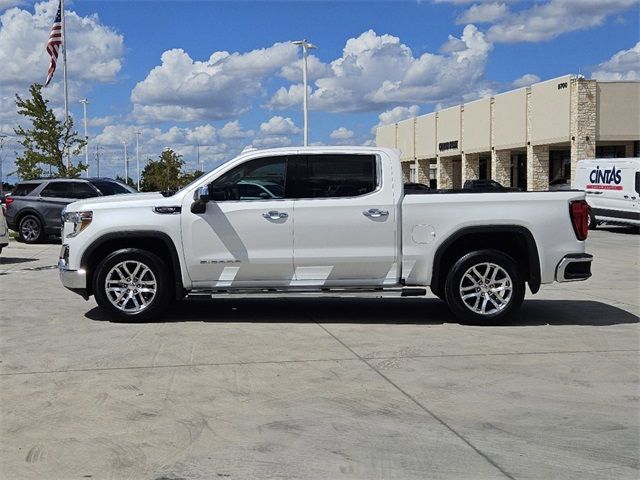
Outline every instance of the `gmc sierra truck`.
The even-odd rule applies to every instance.
[[[59,269],[62,285],[88,299],[93,294],[99,306],[112,316],[136,321],[152,318],[166,309],[171,302],[189,295],[288,294],[403,296],[425,295],[428,286],[463,323],[496,324],[514,317],[525,296],[525,283],[533,294],[544,284],[588,279],[593,257],[585,252],[589,216],[584,192],[489,192],[429,190],[405,194],[398,150],[368,147],[309,147],[246,151],[173,194],[150,193],[93,198],[72,203],[65,210]]]

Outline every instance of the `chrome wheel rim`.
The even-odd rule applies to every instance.
[[[33,217],[29,217],[22,221],[20,228],[22,236],[26,241],[35,241],[38,237],[40,233],[40,227],[37,220]]]
[[[156,277],[148,266],[141,262],[133,260],[126,260],[115,265],[108,273],[106,277],[104,286],[107,297],[112,305],[122,312],[132,314],[138,313],[147,308],[153,301],[157,292],[157,284]]]
[[[499,265],[489,262],[485,262],[470,267],[463,275],[460,282],[459,289],[460,296],[465,306],[474,313],[486,316],[495,314],[505,309],[509,304],[513,294],[513,282],[506,270]]]

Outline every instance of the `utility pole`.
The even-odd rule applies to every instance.
[[[4,159],[3,152],[4,143],[7,136],[3,134],[0,134],[0,195],[1,197],[4,193],[3,188],[4,179],[3,174],[3,163]]]
[[[198,169],[199,167],[200,171],[204,171],[204,168],[202,163],[201,165],[200,154],[200,146],[198,141],[197,143],[197,159]]]
[[[84,128],[85,150],[85,157],[87,168],[86,172],[86,176],[89,177],[89,164],[88,143],[88,139],[87,116],[87,105],[89,104],[88,100],[85,98],[79,101],[83,104],[84,122]]]
[[[99,177],[100,177],[100,149],[103,148],[99,145],[96,145],[96,165],[97,171],[96,176]]]
[[[139,129],[136,132],[136,158],[137,180],[137,190],[140,191],[140,172],[139,151],[139,139],[141,132]]]
[[[307,65],[308,49],[317,49],[317,47],[305,39],[298,41],[291,42],[296,45],[302,46],[303,50],[303,86],[304,90],[303,103],[304,131],[304,146],[308,146],[308,102],[307,79]]]
[[[124,160],[125,172],[125,176],[124,183],[128,185],[128,166],[127,149],[127,145],[126,141],[123,140],[124,150]]]

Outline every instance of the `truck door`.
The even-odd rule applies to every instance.
[[[383,173],[383,165],[378,155],[346,154],[331,154],[301,155],[295,159],[294,244],[295,285],[306,286],[363,286],[393,284],[398,280],[396,229],[397,222],[390,171]]]
[[[190,209],[192,200],[186,197],[181,216],[184,248],[188,272],[195,287],[222,288],[273,286],[288,286],[293,278],[293,202],[285,198],[285,188],[287,169],[287,156],[277,156],[252,159],[233,168],[216,179],[209,186],[212,198],[207,204],[205,213],[192,213]]]

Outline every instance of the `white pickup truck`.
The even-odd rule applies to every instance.
[[[170,196],[157,193],[92,198],[69,204],[64,214],[63,244],[58,265],[63,285],[87,299],[93,294],[99,306],[115,317],[133,320],[149,319],[161,313],[171,302],[192,294],[293,294],[425,295],[427,285],[463,322],[497,324],[514,316],[523,301],[526,282],[534,294],[542,284],[588,279],[592,257],[584,252],[588,227],[588,209],[583,191],[478,193],[437,191],[405,195],[398,150],[362,147],[309,147],[249,151],[222,165]]]

